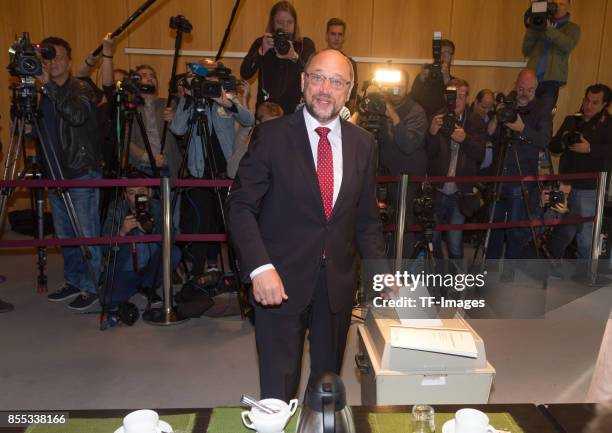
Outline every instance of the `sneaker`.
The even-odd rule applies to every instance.
[[[163,306],[163,299],[154,291],[149,295],[148,300],[150,303],[151,308],[159,308]]]
[[[0,299],[0,313],[4,313],[12,311],[14,308],[15,307],[11,304]]]
[[[99,303],[98,295],[86,292],[82,292],[79,296],[70,303],[68,307],[71,309],[80,311],[85,310]]]
[[[65,286],[47,296],[47,299],[54,302],[63,301],[71,299],[79,295],[82,292],[77,288],[68,284],[65,285]]]

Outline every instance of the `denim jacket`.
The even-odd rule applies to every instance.
[[[222,150],[226,161],[231,157],[233,151],[236,131],[235,123],[236,121],[242,126],[251,126],[255,123],[254,115],[242,106],[235,97],[232,100],[234,105],[231,109],[223,107],[215,102],[206,106],[206,113],[209,120],[209,125],[212,124]],[[188,165],[189,171],[192,176],[200,178],[204,176],[205,156],[202,149],[202,145],[195,126],[188,147]],[[176,135],[185,135],[189,129],[189,122],[194,112],[194,104],[191,98],[181,97],[178,104],[176,115],[171,124],[170,128]]]

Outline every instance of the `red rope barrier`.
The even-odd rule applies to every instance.
[[[566,180],[589,179],[596,179],[599,173],[571,173],[569,174],[547,175],[515,176],[459,176],[455,177],[437,176],[409,176],[409,182],[420,182],[443,183],[447,182],[460,183],[497,182],[543,181],[552,180]],[[377,176],[375,180],[379,183],[387,183],[398,182],[401,178],[398,176]]]
[[[174,186],[179,187],[229,187],[233,184],[233,180],[216,180],[194,179],[178,179],[174,182]]]
[[[161,235],[143,235],[139,236],[135,236],[95,237],[54,239],[32,240],[0,240],[0,248],[42,247],[51,247],[91,245],[139,243],[146,243],[161,242]],[[227,235],[223,234],[179,234],[174,237],[175,240],[181,242],[227,242]]]

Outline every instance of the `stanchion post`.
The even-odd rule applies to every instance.
[[[395,250],[396,254],[394,266],[394,272],[401,272],[403,256],[403,250],[406,220],[406,204],[409,180],[409,176],[405,174],[400,175],[398,203],[398,213],[396,229],[396,241]]]
[[[599,285],[597,276],[598,260],[601,253],[601,232],[602,228],[603,214],[605,203],[607,172],[600,172],[598,176],[596,206],[592,234],[591,258],[588,271],[588,282],[592,285]]]
[[[164,299],[164,315],[167,319],[171,315],[172,307],[171,293],[172,285],[172,275],[171,262],[172,242],[171,197],[170,179],[167,177],[161,178],[161,190],[163,215],[162,236],[162,263]]]

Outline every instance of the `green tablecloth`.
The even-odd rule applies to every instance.
[[[411,433],[411,415],[407,413],[372,413],[368,415],[368,420],[371,427],[372,433]],[[523,431],[518,425],[509,413],[486,413],[490,420],[490,424],[495,428],[500,429],[509,430],[513,433],[523,433]],[[454,413],[435,413],[436,433],[441,433],[443,424],[454,417]]]
[[[114,433],[122,424],[122,418],[70,418],[65,424],[55,425],[32,425],[27,428],[25,433]],[[168,415],[160,415],[160,419],[170,424],[175,431],[194,432],[196,413],[188,413],[190,414]]]
[[[221,407],[219,408],[214,408],[208,428],[206,433],[253,433],[254,431],[245,427],[242,421],[241,414],[246,408],[235,408]],[[301,408],[298,408],[285,429],[285,433],[295,433],[297,426],[297,422]]]

